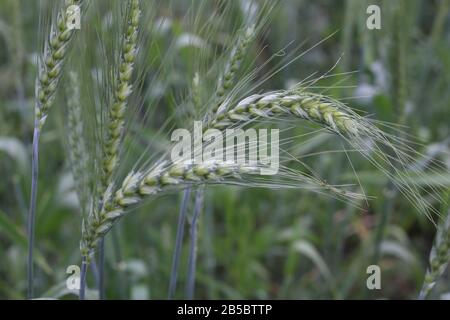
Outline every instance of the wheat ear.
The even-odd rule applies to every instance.
[[[106,140],[104,146],[104,156],[102,166],[103,170],[102,181],[103,190],[105,190],[111,179],[113,173],[118,164],[118,152],[122,139],[125,121],[124,119],[127,106],[127,99],[132,91],[131,79],[137,52],[137,46],[139,19],[141,14],[139,0],[131,0],[128,10],[128,14],[126,28],[121,50],[121,55],[117,82],[114,91],[114,100],[109,111],[109,120],[107,129]]]
[[[257,166],[241,166],[232,164],[216,163],[213,162],[199,165],[189,164],[184,165],[174,164],[166,166],[161,165],[147,173],[137,172],[131,172],[124,180],[120,188],[112,195],[112,185],[108,188],[102,209],[98,212],[94,211],[92,216],[83,222],[83,232],[81,244],[81,252],[83,256],[88,257],[93,253],[98,243],[99,239],[107,233],[113,225],[115,221],[126,213],[127,208],[140,202],[144,197],[158,194],[174,186],[189,186],[195,184],[205,184],[218,183],[229,177],[238,177],[259,172]]]
[[[68,19],[70,18],[68,10],[71,6],[76,5],[80,6],[83,0],[66,0],[64,5],[57,17],[56,23],[51,26],[51,31],[49,40],[46,44],[43,59],[40,64],[39,74],[36,85],[36,105],[35,109],[36,117],[39,123],[40,129],[44,125],[49,111],[53,104],[56,92],[60,81],[63,65],[66,59],[68,47],[73,37],[75,30],[68,27]]]
[[[445,271],[450,261],[450,212],[449,212],[446,219],[438,231],[431,251],[429,260],[430,262],[419,297],[421,299],[425,299],[429,294],[434,287],[438,279]]]
[[[82,114],[82,110],[80,103],[79,79],[75,72],[72,71],[68,73],[69,77],[69,84],[67,98],[67,109],[68,113],[67,117],[68,133],[68,149],[72,172],[76,187],[77,195],[82,206],[87,204],[87,195],[84,189],[87,184],[85,180],[87,167],[87,150],[84,137],[84,130]],[[86,208],[82,207],[82,212],[86,212]]]
[[[311,121],[320,124],[337,133],[348,136],[353,135],[357,135],[361,126],[356,119],[354,115],[349,113],[331,100],[320,95],[304,92],[293,92],[283,91],[281,92],[271,92],[263,94],[256,94],[242,100],[234,107],[228,110],[222,109],[223,111],[219,110],[218,114],[206,124],[205,129],[210,128],[222,129],[234,126],[243,123],[247,123],[258,118],[263,118],[272,119],[278,116],[292,116]]]
[[[223,75],[219,78],[215,93],[215,100],[211,112],[215,113],[223,102],[225,100],[226,94],[232,87],[234,85],[237,71],[238,71],[247,51],[248,47],[254,38],[256,33],[255,26],[253,25],[243,31],[239,37],[237,42],[235,46],[233,47],[229,57],[226,63]]]

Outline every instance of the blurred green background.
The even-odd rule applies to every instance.
[[[216,187],[206,189],[204,209],[200,218],[195,298],[313,299],[416,298],[427,267],[429,253],[436,230],[433,224],[398,193],[391,192],[385,177],[361,157],[351,156],[352,163],[367,194],[375,198],[362,210],[327,197],[303,190],[275,191],[234,187]],[[266,82],[263,88],[276,89],[286,88],[316,72],[325,73],[340,59],[332,73],[341,75],[320,81],[330,95],[383,121],[401,124],[406,132],[421,139],[423,145],[413,147],[419,152],[440,158],[450,167],[450,36],[449,1],[426,0],[392,1],[324,1],[282,0],[272,15],[266,32],[251,49],[254,54],[264,48],[260,57],[263,61],[290,43],[285,52],[304,42],[301,53],[334,32],[332,36]],[[24,298],[26,289],[26,220],[29,197],[31,147],[39,13],[38,0],[1,0],[0,9],[0,299]],[[108,298],[133,299],[166,298],[168,288],[181,194],[171,194],[157,199],[126,217],[106,239],[106,293]],[[76,298],[65,290],[67,265],[79,264],[80,214],[59,125],[60,118],[51,114],[41,141],[36,240],[36,291],[40,297]],[[354,183],[354,173],[344,153],[325,153],[305,160],[329,183]],[[295,153],[300,155],[336,149],[336,141],[328,135],[319,135],[306,142],[299,136]],[[188,5],[187,1],[175,1],[172,10],[161,8],[159,15],[169,21],[167,32],[175,38],[182,35],[178,21]],[[373,263],[379,264],[382,271],[382,290],[368,290],[366,268]],[[366,26],[368,4],[378,4],[381,9],[381,30],[369,30]],[[183,298],[187,269],[188,237],[185,237],[176,298]],[[174,68],[167,84],[174,90],[184,90],[183,68]],[[418,185],[450,184],[449,177],[424,172],[426,181],[416,181]],[[434,298],[450,292],[449,278],[447,274],[439,281]],[[195,49],[176,56],[180,65],[185,65],[195,58]],[[437,209],[445,215],[449,208],[434,202]],[[281,60],[281,56],[269,62],[268,69]],[[246,1],[236,1],[236,7],[241,8]],[[168,47],[160,37],[160,48]],[[298,135],[309,130],[299,127]],[[160,116],[169,117],[171,109]],[[88,278],[93,290],[94,279]],[[164,91],[156,93],[164,98]]]

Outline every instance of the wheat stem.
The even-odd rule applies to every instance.
[[[100,242],[99,249],[99,279],[98,283],[99,295],[99,300],[104,300],[105,298],[105,288],[104,284],[105,274],[105,241],[104,237],[102,237]]]
[[[82,259],[80,274],[80,285],[79,296],[79,300],[85,300],[86,280],[88,260],[86,256],[83,256]]]
[[[94,279],[95,282],[97,286],[101,285],[99,283],[100,279],[99,278],[99,274],[98,265],[94,259],[91,264],[90,264]]]
[[[191,188],[189,187],[184,190],[183,197],[180,208],[178,221],[178,225],[177,229],[175,246],[172,263],[171,273],[169,287],[168,298],[173,299],[176,290],[176,286],[179,264],[179,260],[181,252],[186,218],[187,209],[190,196]]]
[[[39,144],[40,130],[36,119],[35,124],[33,137],[32,166],[32,175],[30,203],[27,228],[28,244],[27,269],[27,298],[31,300],[34,296],[34,251],[35,227],[36,205],[38,182],[39,160]]]
[[[202,209],[203,203],[203,195],[204,191],[201,187],[196,193],[194,211],[191,222],[190,239],[189,255],[188,264],[188,272],[186,290],[186,299],[193,299],[194,295],[195,287],[196,259],[197,249],[197,237],[198,219],[200,215]]]

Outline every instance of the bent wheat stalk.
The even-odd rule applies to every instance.
[[[81,252],[83,256],[88,257],[92,255],[99,241],[100,237],[104,236],[111,228],[116,221],[126,213],[127,208],[138,203],[146,196],[153,196],[175,186],[187,186],[199,184],[216,183],[222,181],[226,178],[232,176],[246,175],[256,171],[258,167],[242,166],[230,164],[222,164],[212,163],[200,165],[181,165],[173,164],[168,166],[163,163],[147,173],[137,172],[131,172],[124,180],[121,187],[113,194],[111,184],[107,191],[103,206],[99,212],[94,211],[90,219],[86,220],[83,226],[83,232],[81,244]]]
[[[74,30],[69,29],[67,22],[69,18],[68,8],[73,5],[81,5],[82,0],[67,0],[58,15],[56,21],[52,23],[49,39],[45,44],[44,52],[41,61],[39,61],[39,73],[36,82],[35,116],[32,153],[32,164],[30,202],[29,212],[27,226],[28,248],[27,267],[27,296],[30,300],[34,295],[34,267],[33,262],[34,250],[36,203],[38,180],[38,173],[39,143],[40,133],[55,99],[55,95],[58,88],[68,48],[73,37]]]
[[[81,254],[89,260],[98,245],[99,239],[109,231],[117,220],[123,216],[127,212],[130,207],[139,203],[149,196],[154,196],[174,188],[184,188],[195,185],[233,183],[233,179],[241,182],[246,177],[259,173],[260,165],[255,166],[213,162],[202,164],[168,164],[162,161],[159,165],[147,172],[131,172],[124,180],[120,188],[113,192],[113,185],[110,185],[107,190],[103,205],[100,211],[93,211],[89,217],[83,221],[82,237],[81,244]]]

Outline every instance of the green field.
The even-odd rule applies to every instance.
[[[450,259],[450,0],[403,0],[386,1],[351,0],[328,1],[284,0],[278,1],[248,0],[88,1],[1,0],[0,13],[0,299],[25,299],[30,291],[27,258],[29,247],[27,232],[31,198],[33,134],[37,121],[40,130],[35,221],[33,298],[78,299],[78,290],[71,290],[69,265],[81,266],[83,253],[88,256],[86,299],[114,299],[160,299],[173,298],[222,299],[417,299],[425,282],[431,284],[425,298],[450,299],[450,278],[446,268]],[[171,153],[171,133],[177,128],[193,129],[193,120],[218,129],[234,127],[280,129],[280,172],[273,176],[255,176],[235,167],[224,173],[217,168],[173,168],[166,162],[159,176],[154,166]],[[67,30],[68,4],[80,5],[80,29]],[[373,12],[366,12],[369,5],[380,7],[380,29],[367,27]],[[371,288],[371,265],[379,266],[381,288]],[[243,111],[235,108],[253,93],[262,95]],[[125,179],[136,173],[137,183]],[[121,218],[104,218],[116,212]],[[104,251],[99,241],[104,235]]]

